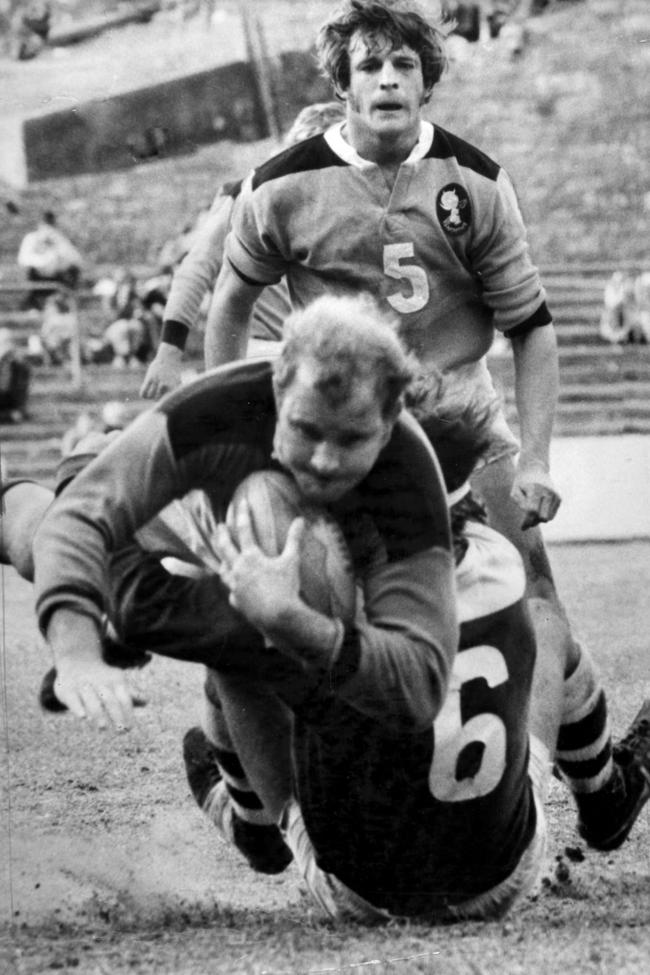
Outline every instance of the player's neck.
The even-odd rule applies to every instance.
[[[376,133],[353,118],[348,117],[342,131],[343,138],[353,147],[360,157],[376,164],[382,171],[387,181],[392,186],[401,165],[409,156],[419,138],[420,127],[396,135],[391,133]]]

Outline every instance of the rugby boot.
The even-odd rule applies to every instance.
[[[235,811],[226,783],[223,779],[218,763],[217,750],[200,727],[193,727],[186,732],[183,741],[183,754],[188,784],[197,803],[226,842],[236,847],[255,871],[267,874],[277,874],[284,871],[294,857],[284,841],[277,824],[256,824],[245,821]]]
[[[641,810],[650,797],[650,698],[644,703],[622,740],[613,747],[614,773],[609,783],[596,793],[577,797],[579,810],[578,831],[589,846],[600,851],[611,851],[621,846],[629,834]]]

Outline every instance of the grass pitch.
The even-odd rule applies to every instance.
[[[650,809],[645,810],[625,846],[615,854],[588,852],[575,833],[575,814],[564,789],[554,782],[548,805],[551,841],[545,879],[538,896],[501,922],[460,924],[430,929],[416,924],[369,930],[353,925],[334,927],[317,917],[292,868],[279,878],[257,877],[221,843],[192,801],[184,777],[180,744],[183,731],[200,716],[201,668],[158,658],[136,678],[148,701],[129,734],[95,733],[68,717],[43,715],[36,704],[36,689],[49,660],[39,645],[31,610],[31,588],[6,567],[2,572],[2,646],[4,777],[0,866],[0,970],[8,975],[39,975],[50,970],[91,975],[313,975],[371,971],[380,975],[520,975],[636,975],[646,969],[650,946]],[[646,596],[650,582],[650,541],[615,544],[556,546],[550,549],[558,584],[577,631],[596,656],[607,687],[615,735],[621,735],[650,686],[647,638],[650,610]]]

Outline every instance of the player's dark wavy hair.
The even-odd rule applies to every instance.
[[[370,48],[383,46],[387,40],[393,50],[406,45],[416,52],[420,57],[427,100],[446,67],[445,36],[443,30],[429,22],[416,4],[408,0],[348,0],[321,28],[316,39],[316,51],[322,72],[333,84],[337,94],[348,89],[350,81],[349,45],[353,34],[360,33]]]
[[[416,366],[415,360],[405,349],[397,335],[396,321],[380,309],[370,294],[353,295],[323,295],[304,308],[293,312],[285,322],[283,332],[284,347],[274,366],[274,389],[279,403],[294,379],[300,362],[308,361],[316,366],[316,387],[328,402],[337,405],[349,398],[359,378],[373,376],[384,419],[392,417],[401,406],[403,393],[410,382]]]

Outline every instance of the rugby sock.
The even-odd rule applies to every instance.
[[[238,818],[248,823],[260,826],[274,824],[272,817],[267,813],[260,798],[249,783],[243,768],[237,755],[234,751],[224,749],[215,744],[215,756],[235,813]]]
[[[204,726],[206,737],[212,746],[214,758],[229,795],[236,816],[243,821],[257,825],[267,825],[274,824],[273,818],[267,813],[261,800],[249,782],[244,769],[234,748],[220,705],[212,688],[206,687],[206,706]],[[201,804],[205,811],[210,815],[204,804]]]
[[[582,797],[590,796],[602,789],[611,780],[613,773],[612,745],[606,698],[593,662],[588,652],[581,647],[581,655],[577,667],[564,683],[564,706],[555,759],[556,764],[580,806]]]
[[[269,821],[259,799],[249,786],[236,754],[229,748],[217,747],[200,727],[192,727],[185,735],[183,741],[183,753],[187,778],[193,795],[198,805],[228,843],[233,843],[256,871],[271,874],[281,873],[292,860],[292,853],[283,840],[279,827]]]

